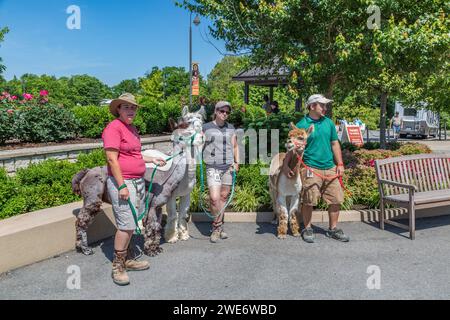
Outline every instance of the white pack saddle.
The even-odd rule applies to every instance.
[[[165,160],[165,159],[169,158],[170,155],[168,155],[158,150],[154,149],[149,149],[142,152],[142,155],[148,157],[156,157],[161,158]],[[157,170],[162,171],[167,171],[171,168],[173,160],[174,159],[170,159],[169,161],[168,159],[165,166],[159,166],[158,165]],[[152,163],[146,163],[146,168],[148,168],[152,169],[156,167],[156,165]]]

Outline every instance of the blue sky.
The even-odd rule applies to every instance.
[[[20,76],[25,73],[44,74],[59,76],[69,76],[75,74],[88,74],[96,77],[109,85],[114,85],[123,80],[142,76],[154,66],[180,66],[188,68],[188,43],[189,12],[174,5],[174,0],[0,0],[0,27],[8,26],[10,30],[0,48],[0,56],[7,68],[3,76],[9,80],[15,75]],[[200,62],[200,71],[205,77],[223,56],[213,46],[202,39],[200,32],[205,33],[210,22],[203,18],[199,27],[193,26],[193,61]],[[70,5],[78,5],[81,10],[81,30],[69,30],[66,26],[66,22],[70,15],[65,12]],[[224,49],[223,42],[209,38],[223,53]]]

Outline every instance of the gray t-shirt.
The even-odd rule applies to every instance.
[[[216,125],[213,121],[204,124],[202,129],[205,134],[205,144],[203,152],[203,157],[207,168],[214,168],[220,170],[227,170],[234,162],[234,152],[232,144],[232,138],[235,133],[235,129],[233,125],[226,122],[224,126],[220,127]]]

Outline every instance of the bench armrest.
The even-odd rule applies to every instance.
[[[395,186],[403,188],[406,188],[414,191],[418,191],[417,187],[411,184],[406,184],[392,181],[388,180],[380,179],[379,182],[381,184],[386,184]]]

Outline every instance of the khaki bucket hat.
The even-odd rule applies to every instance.
[[[121,95],[116,99],[112,100],[109,106],[109,109],[112,114],[117,117],[119,116],[118,110],[117,110],[119,106],[123,103],[125,103],[135,105],[138,107],[140,107],[137,103],[135,99],[134,95],[133,95],[129,93],[124,93]]]

